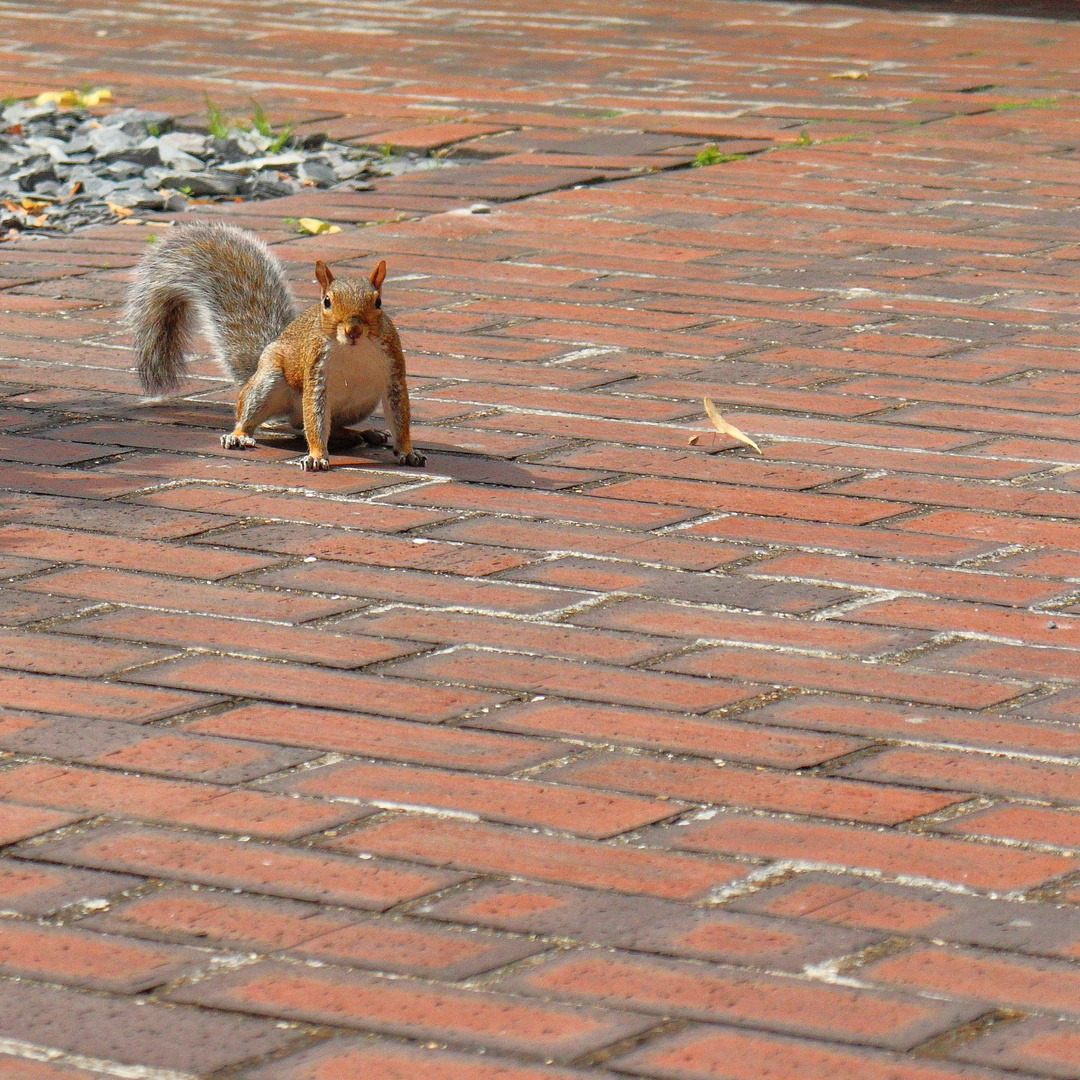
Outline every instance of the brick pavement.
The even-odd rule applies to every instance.
[[[217,449],[232,394],[209,363],[199,365],[182,401],[142,407],[117,312],[127,270],[159,223],[0,245],[0,566],[7,583],[0,597],[0,1079],[119,1077],[277,1080],[555,1080],[633,1075],[662,1080],[976,1080],[1080,1077],[1080,394],[1076,153],[1080,153],[1080,28],[1053,5],[947,5],[1040,14],[1041,20],[764,3],[493,5],[130,2],[107,10],[43,0],[4,6],[3,87],[19,95],[76,83],[112,86],[119,102],[197,113],[204,90],[235,109],[254,93],[273,115],[376,144],[445,151],[464,165],[377,182],[374,190],[205,209],[261,231],[307,296],[316,254],[345,269],[388,258],[387,307],[404,332],[427,470],[396,470],[380,452],[336,458],[330,474],[300,475],[296,441],[270,435],[249,455]],[[762,444],[763,457],[707,433],[699,401],[705,393]],[[336,236],[298,239],[285,221],[305,212],[343,225]],[[707,144],[739,157],[697,170],[684,167]]]

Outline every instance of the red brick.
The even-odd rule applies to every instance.
[[[708,541],[689,539],[671,533],[658,536],[606,528],[566,525],[541,521],[520,521],[499,517],[473,517],[425,530],[426,534],[448,539],[490,544],[547,553],[553,551],[590,555],[611,555],[619,558],[701,571],[709,570],[749,554],[745,549]]]
[[[875,870],[890,875],[905,875],[934,881],[956,883],[975,889],[1008,891],[1029,888],[1075,870],[1079,865],[1075,859],[934,837],[805,822],[770,820],[742,814],[727,813],[674,830],[665,830],[663,837],[671,846],[684,850],[816,863],[837,867],[847,866]]]
[[[624,500],[605,494],[603,502],[598,503],[593,496],[537,491],[508,490],[495,488],[476,488],[454,481],[385,497],[391,504],[417,506],[434,506],[454,510],[505,513],[512,516],[645,530],[675,524],[698,516],[699,511],[650,505],[646,502]]]
[[[330,671],[312,666],[274,663],[236,658],[207,656],[168,662],[130,674],[128,680],[159,686],[171,686],[231,695],[350,710],[355,708],[418,720],[440,721],[481,706],[496,704],[500,696],[468,690],[453,690],[352,672]]]
[[[261,625],[252,621],[193,615],[121,610],[66,623],[62,628],[67,633],[201,649],[322,664],[334,668],[354,668],[416,652],[418,647],[406,642],[373,641],[314,628]],[[164,650],[144,651],[149,654],[123,666],[133,666],[137,662],[147,663],[168,654]],[[102,647],[79,640],[78,653],[92,657],[94,650]],[[2,658],[3,638],[0,634],[0,662]]]
[[[207,956],[168,946],[153,946],[75,929],[29,924],[5,920],[0,926],[0,972],[6,975],[63,984],[129,993],[143,991],[171,980],[206,962]]]
[[[302,1030],[281,1029],[271,1022],[189,1008],[168,1008],[149,998],[134,999],[79,992],[27,981],[6,980],[0,986],[0,1038],[73,1052],[106,1063],[116,1063],[191,1073],[193,1069],[206,1074],[278,1051],[306,1036]],[[73,1076],[53,1075],[48,1080],[74,1080]],[[29,1080],[26,1073],[14,1073],[15,1080]],[[102,1072],[94,1070],[92,1076],[100,1077]]]
[[[470,775],[461,772],[360,762],[311,769],[274,783],[274,789],[320,796],[367,800],[377,805],[405,808],[421,806],[466,813],[505,823],[561,830],[596,839],[616,835],[671,816],[684,809],[683,804],[611,794],[601,794],[570,785]]]
[[[491,685],[534,693],[547,693],[598,701],[702,712],[717,708],[747,696],[747,692],[717,682],[675,675],[505,653],[494,654],[467,648],[458,648],[452,651],[398,663],[387,670],[395,674],[436,680]]]
[[[896,515],[915,508],[909,505],[825,494],[790,492],[779,498],[775,492],[717,483],[640,478],[623,481],[594,490],[594,494],[606,498],[667,506],[687,506],[715,512],[752,514],[805,521],[852,525],[863,525]]]
[[[916,536],[879,529],[783,520],[779,518],[743,516],[734,514],[692,525],[686,529],[684,535],[710,536],[730,541],[820,549],[878,557],[906,558],[916,562],[951,563],[983,554],[999,545],[983,542],[922,534],[918,529],[910,529]],[[900,522],[891,528],[900,528],[905,522]]]
[[[923,473],[982,479],[1009,479],[1042,470],[1042,466],[1030,461],[1010,460],[976,456],[978,448],[969,455],[959,453],[914,452],[904,449],[884,449],[877,447],[855,446],[826,442],[784,442],[761,448],[767,459],[779,461],[797,461],[837,467],[888,469],[911,473]],[[996,443],[993,452],[1008,457],[1009,449]],[[862,355],[838,354],[861,362],[866,358]],[[907,365],[911,362],[904,358],[897,363]],[[814,359],[824,350],[814,350]],[[1017,453],[1017,457],[1031,456]]]
[[[125,476],[115,476],[83,470],[12,465],[6,465],[4,471],[5,488],[13,490],[82,498],[108,499],[138,490],[153,482],[152,477],[139,474],[133,469]]]
[[[579,1080],[587,1074],[551,1066],[516,1063],[487,1054],[470,1056],[429,1048],[376,1042],[366,1039],[359,1042],[335,1041],[299,1055],[293,1055],[254,1074],[254,1080],[352,1080],[361,1075],[367,1080],[412,1080],[420,1074],[431,1080]]]
[[[876,981],[931,993],[1033,1009],[1080,1014],[1080,974],[1074,966],[1067,963],[1016,957],[974,950],[923,946],[876,962],[860,970],[860,976]]]
[[[892,562],[796,553],[753,564],[747,571],[755,577],[797,578],[821,583],[850,585],[925,593],[935,597],[980,601],[1016,607],[1026,607],[1050,600],[1064,591],[1062,586],[1036,580],[1027,580],[961,570],[947,570],[918,567]]]
[[[839,879],[834,883],[818,879],[802,884],[772,899],[773,890],[758,895],[760,909],[778,915],[809,918],[846,925],[866,926],[895,933],[924,933],[953,911],[947,904],[907,897],[900,898],[873,886],[854,882],[850,879]]]
[[[590,890],[516,882],[505,882],[481,886],[417,908],[417,914],[469,925],[477,924],[501,929],[663,954],[800,972],[805,966],[855,952],[878,939],[874,935],[801,924],[795,921],[735,913],[720,909],[704,909],[655,898],[619,896]]]
[[[583,740],[588,743],[627,745],[674,753],[751,762],[785,768],[797,768],[820,763],[867,746],[865,741],[813,733],[797,734],[764,725],[626,708],[544,701],[507,706],[466,722],[467,726]]]
[[[981,484],[969,481],[944,479],[925,480],[909,477],[889,477],[843,482],[833,486],[836,493],[859,496],[869,499],[901,499],[905,509],[913,509],[912,503],[964,508],[996,510],[1040,516],[1072,518],[1080,517],[1080,496],[1068,493]]]
[[[28,554],[67,563],[82,563],[126,569],[169,573],[176,576],[211,580],[270,566],[281,560],[207,548],[195,549],[162,541],[131,539],[25,525],[2,525],[0,529],[0,551],[16,554]]]
[[[947,790],[1016,796],[1056,802],[1080,803],[1080,789],[1075,766],[976,753],[953,752],[915,748],[896,748],[851,764],[843,769],[844,775],[868,779],[878,782],[898,782]]]
[[[946,941],[1004,951],[1056,958],[1070,958],[1080,954],[1080,925],[1069,907],[982,897],[967,893],[945,892],[929,887],[916,887],[845,875],[813,871],[756,893],[739,897],[729,904],[735,910],[763,914],[933,940],[936,944]]]
[[[51,674],[89,676],[110,674],[122,669],[162,659],[170,654],[170,650],[151,649],[67,640],[54,634],[0,630],[0,666],[11,669]]]
[[[335,627],[353,633],[380,637],[387,636],[439,643],[486,645],[499,648],[512,639],[517,649],[546,655],[611,663],[630,664],[655,657],[667,650],[666,644],[644,635],[600,632],[562,625],[540,624],[453,612],[436,612],[404,608],[394,608],[372,615],[362,613],[354,618],[336,623]]]
[[[524,1001],[508,995],[462,990],[329,970],[315,970],[265,962],[170,992],[170,1000],[415,1037],[464,1043],[565,1060],[647,1030],[654,1023],[647,1018],[610,1010],[580,1010],[571,1006]]]
[[[5,1054],[0,1060],[0,1077],[4,1080],[96,1080],[101,1075],[65,1065],[45,1062]]]
[[[504,579],[604,592],[657,596],[673,600],[792,613],[805,613],[854,598],[854,593],[834,588],[790,582],[765,583],[735,575],[704,574],[647,567],[609,560],[593,560],[575,557],[560,557],[503,574]]]
[[[880,784],[854,784],[829,777],[794,775],[699,761],[681,761],[637,755],[600,753],[544,771],[544,776],[594,787],[683,798],[697,803],[727,805],[880,824],[893,824],[939,810],[957,799]]]
[[[561,452],[546,459],[576,467],[673,478],[740,484],[757,487],[802,490],[851,475],[853,470],[789,465],[752,459],[710,455],[691,448],[683,451],[666,451],[658,448],[642,449],[601,445]],[[700,397],[707,389],[694,392],[694,397]]]
[[[544,947],[529,941],[478,932],[465,933],[431,926],[419,921],[364,918],[354,913],[324,912],[312,905],[287,901],[244,898],[225,894],[172,889],[142,898],[82,921],[80,925],[186,944],[216,943],[227,948],[264,952],[287,950],[294,955],[350,966],[454,981],[517,960]]]
[[[866,606],[841,617],[862,623],[904,626],[941,631],[987,634],[1010,638],[1029,644],[1057,646],[1075,643],[1080,646],[1080,616],[1016,611],[988,605],[954,603],[918,598],[897,598]]]
[[[88,899],[100,900],[139,884],[139,879],[129,876],[44,866],[8,859],[0,859],[0,910],[27,915],[42,915],[59,908]]]
[[[224,534],[215,534],[213,542],[220,545],[320,557],[341,562],[455,573],[465,576],[484,576],[526,564],[530,559],[503,550],[471,544],[458,544],[412,537],[370,536],[358,532],[299,525],[265,525]]]
[[[979,1009],[907,995],[889,995],[816,982],[758,975],[710,965],[639,958],[626,954],[590,952],[571,952],[509,980],[509,987],[607,1007],[628,1008],[704,1021],[727,1022],[838,1041],[907,1049],[979,1014]]]
[[[227,783],[238,783],[289,767],[314,757],[314,753],[188,734],[169,728],[63,717],[51,717],[0,710],[0,747],[26,755],[40,755],[64,761],[137,769],[147,772]]]
[[[182,944],[207,944],[267,952],[285,950],[358,923],[363,917],[355,912],[325,911],[313,904],[296,901],[261,899],[203,890],[199,887],[172,886],[160,889],[113,906],[106,912],[83,919],[79,924],[120,934]]]
[[[952,671],[980,671],[992,670],[1009,677],[1033,680],[1056,679],[1071,679],[1076,675],[1080,661],[1080,651],[1070,645],[1080,645],[1080,636],[1075,633],[1074,624],[1068,623],[1061,638],[1067,647],[1059,649],[1045,646],[1030,646],[995,644],[978,641],[960,642],[938,650],[927,660],[930,666]],[[1047,629],[1057,620],[1047,619]]]
[[[462,880],[462,875],[375,859],[362,861],[323,852],[260,843],[218,839],[159,829],[123,825],[110,826],[34,847],[31,854],[38,859],[217,886],[291,898],[313,900],[370,910],[383,910]]]
[[[241,617],[291,623],[334,614],[356,607],[356,602],[349,600],[334,601],[301,593],[222,585],[209,585],[158,578],[140,574],[86,568],[66,570],[19,582],[23,589],[132,606]]]
[[[497,773],[528,767],[563,753],[559,743],[346,713],[271,705],[250,705],[198,719],[185,726],[188,730],[279,744],[294,745],[348,754]]]
[[[635,1075],[672,1077],[681,1080],[768,1080],[780,1076],[787,1080],[833,1080],[838,1077],[857,1076],[864,1080],[994,1080],[999,1074],[974,1073],[944,1062],[823,1044],[817,1041],[783,1038],[716,1026],[694,1025],[684,1032],[659,1039],[614,1060],[616,1066]]]
[[[485,613],[539,614],[557,611],[586,599],[588,594],[566,590],[529,588],[510,582],[458,578],[424,572],[383,568],[361,568],[340,563],[320,562],[271,572],[259,576],[256,584],[401,602],[478,610]]]
[[[871,655],[913,647],[927,639],[915,632],[886,629],[867,633],[863,627],[845,626],[832,621],[807,621],[673,604],[661,601],[628,599],[614,604],[607,604],[572,617],[575,624],[656,634],[693,640],[708,639],[807,649],[838,653],[842,655]]]
[[[325,498],[273,493],[266,491],[252,492],[243,488],[201,483],[172,487],[138,497],[139,502],[155,507],[166,507],[181,510],[194,510],[230,518],[259,518],[358,528],[390,532],[437,523],[445,519],[446,514],[361,502],[339,501]],[[383,477],[370,477],[372,488],[392,486],[398,479],[383,473]],[[413,425],[414,438],[418,438],[418,429]]]
[[[219,520],[205,514],[187,513],[135,505],[114,500],[100,501],[82,498],[67,498],[34,494],[21,496],[9,493],[4,498],[7,519],[12,522],[99,532],[128,537],[162,540],[182,538],[221,524]]]
[[[78,813],[73,814],[54,810],[2,802],[0,806],[0,845],[6,845],[65,826],[86,816]]]
[[[1028,687],[989,677],[940,674],[914,669],[908,665],[873,664],[729,647],[707,649],[681,656],[663,665],[666,670],[710,677],[752,680],[758,683],[861,694],[963,708],[981,708],[1007,701],[1024,693]],[[862,608],[852,618],[862,614]]]
[[[753,714],[753,720],[813,730],[832,730],[873,739],[883,738],[900,741],[943,742],[995,750],[1011,750],[1052,755],[1073,756],[1080,750],[1080,733],[1065,726],[1032,722],[1011,716],[1003,717],[985,713],[951,711],[923,708],[910,708],[883,702],[855,701],[833,696],[807,694],[771,703]]]
[[[38,596],[7,586],[0,595],[0,625],[15,626],[74,615],[87,606],[76,601]]]
[[[167,824],[177,824],[218,831],[237,832],[292,839],[359,817],[364,812],[293,799],[265,792],[223,788],[216,785],[162,779],[99,770],[31,763],[0,772],[0,794],[30,804],[85,814],[105,814]]]
[[[1018,1070],[1035,1075],[1068,1078],[1076,1076],[1076,1063],[1080,1055],[1080,1024],[1062,1020],[1030,1017],[1007,1025],[995,1025],[975,1039],[953,1051],[953,1056],[967,1062],[1008,1070]]]
[[[652,849],[594,843],[538,834],[491,825],[455,822],[423,816],[403,817],[362,829],[332,844],[335,849],[361,853],[371,852],[441,866],[497,874],[511,874],[540,880],[637,894],[689,900],[706,896],[712,888],[742,875],[746,868],[737,863],[718,860],[705,861]]]
[[[1080,813],[1021,805],[998,805],[990,809],[936,825],[937,831],[958,834],[1004,838],[1039,844],[1053,844],[1068,848],[1080,848]]]
[[[890,524],[889,528],[903,531],[987,541],[997,546],[1016,543],[1049,545],[1080,552],[1080,524],[1065,521],[1035,520],[1017,516],[1008,516],[973,510],[943,510],[930,511],[919,516]]]

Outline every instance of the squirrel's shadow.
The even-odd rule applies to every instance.
[[[548,487],[535,474],[511,461],[460,449],[452,444],[428,440],[420,447],[428,458],[424,467],[400,467],[403,474],[421,476],[429,475],[461,481],[514,487],[535,488]],[[351,437],[356,431],[348,429],[348,440],[340,441],[331,436],[328,447],[333,469],[355,470],[392,467],[398,468],[390,448],[366,445],[359,437],[354,444]],[[300,455],[306,452],[306,442],[302,434],[288,429],[265,428],[256,434],[257,442],[279,449],[295,450]]]
[[[451,442],[426,441],[421,448],[427,455],[426,467],[397,467],[390,449],[363,444],[357,430],[350,428],[346,432],[357,437],[357,445],[345,445],[331,439],[329,449],[332,459],[332,468],[353,470],[394,468],[406,475],[447,477],[458,481],[537,489],[551,487],[551,483],[514,462],[462,449]],[[143,403],[139,406],[138,419],[146,419],[143,409],[152,406],[156,419],[201,428],[227,430],[232,418],[232,409],[226,403],[172,399]],[[257,430],[256,441],[262,447],[296,453],[298,457],[306,453],[307,445],[302,432],[285,425],[272,423]],[[375,426],[380,427],[379,418],[375,416]],[[235,454],[241,456],[246,452],[238,449]]]

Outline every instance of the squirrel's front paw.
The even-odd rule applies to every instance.
[[[416,450],[412,450],[406,453],[398,452],[395,453],[396,463],[400,465],[419,467],[424,465],[426,461],[426,456],[422,453]]]
[[[328,459],[320,457],[316,457],[309,454],[300,459],[299,463],[303,471],[324,471],[329,470],[330,466]]]
[[[252,448],[256,446],[256,440],[249,436],[241,434],[232,433],[221,436],[220,441],[222,447],[228,449],[235,449]]]

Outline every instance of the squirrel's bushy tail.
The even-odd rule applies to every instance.
[[[295,309],[282,268],[268,248],[252,234],[227,224],[201,223],[171,228],[163,241],[154,244],[136,267],[126,304],[126,322],[134,330],[137,372],[146,392],[156,396],[177,390],[186,371],[186,357],[199,331],[206,335],[238,384],[253,375],[264,347],[278,337],[295,316]]]

